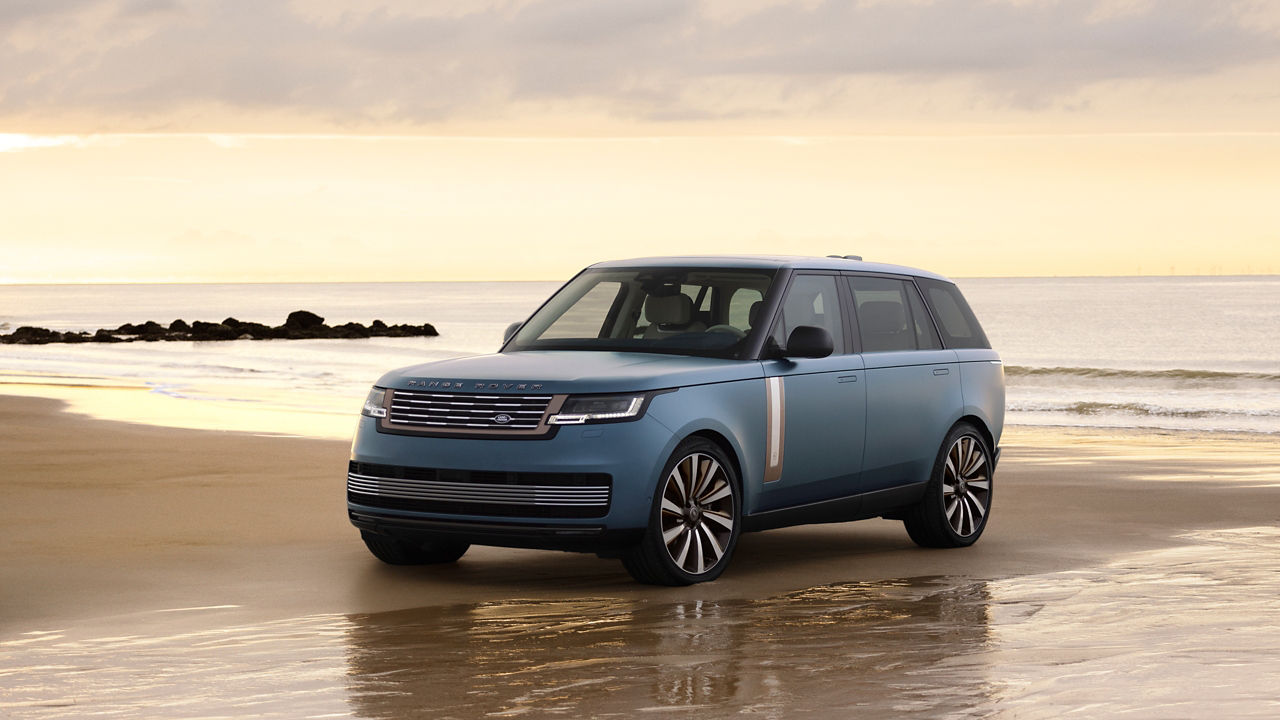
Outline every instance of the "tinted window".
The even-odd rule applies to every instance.
[[[788,288],[772,337],[778,347],[786,348],[786,340],[795,328],[801,326],[813,326],[825,328],[831,334],[836,354],[843,354],[845,346],[844,342],[843,325],[835,276],[817,275],[801,275],[795,277]]]
[[[849,281],[854,297],[863,352],[877,352],[940,348],[941,344],[915,288],[909,281],[889,278],[865,277],[850,277]]]
[[[929,279],[919,278],[919,282],[925,293],[925,298],[933,312],[947,348],[989,348],[990,345],[977,320],[959,290],[954,284]]]
[[[914,284],[910,282],[904,282],[907,297],[918,349],[941,349],[942,345],[939,336]]]

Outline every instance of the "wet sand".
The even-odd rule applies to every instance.
[[[895,521],[793,528],[743,536],[731,568],[714,584],[672,589],[636,586],[616,562],[564,553],[474,547],[455,567],[391,569],[372,560],[344,518],[345,442],[162,428],[89,419],[59,411],[58,401],[0,396],[0,558],[0,716],[244,716],[465,717],[520,715],[621,716],[640,710],[782,717],[862,714],[922,717],[1057,717],[1072,709],[1087,717],[1273,717],[1280,712],[1280,530],[1280,444],[1268,437],[1012,429],[1006,434],[991,526],[976,547],[960,551],[918,550]]]

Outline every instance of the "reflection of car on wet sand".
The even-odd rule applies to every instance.
[[[620,558],[636,580],[680,585],[714,579],[725,569],[741,531],[883,516],[902,520],[915,543],[932,547],[962,547],[976,542],[987,522],[1004,411],[1003,367],[955,284],[937,275],[908,268],[847,258],[738,257],[656,258],[594,264],[572,279],[525,322],[513,325],[499,353],[412,366],[385,374],[369,394],[352,448],[347,484],[349,515],[373,555],[390,564],[454,562],[473,544],[576,550]]]

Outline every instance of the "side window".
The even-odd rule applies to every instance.
[[[957,287],[953,284],[924,278],[918,279],[925,292],[925,298],[933,312],[948,348],[989,348],[990,345],[977,320]]]
[[[747,331],[754,326],[754,322],[757,318],[751,318],[751,310],[755,303],[763,299],[762,293],[754,288],[738,288],[733,291],[729,305],[728,324],[743,331]]]
[[[587,292],[567,311],[539,336],[543,339],[600,338],[603,330],[602,324],[622,287],[620,282],[601,282]]]
[[[907,296],[918,349],[941,349],[942,345],[932,320],[921,299],[918,290],[910,281],[904,281],[904,290]]]
[[[916,290],[908,281],[889,278],[855,276],[848,278],[854,298],[863,352],[880,352],[940,348],[941,344]]]
[[[779,318],[775,325],[772,339],[780,347],[785,347],[787,339],[794,328],[800,326],[813,326],[825,328],[831,333],[836,354],[843,354],[845,345],[836,277],[824,275],[801,275],[794,278],[787,290]]]

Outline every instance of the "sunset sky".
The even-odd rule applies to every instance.
[[[611,0],[428,2],[187,2],[159,0],[18,1],[0,4],[0,282],[558,279],[595,260],[655,254],[724,253],[857,254],[960,276],[1280,273],[1280,3],[1120,0],[1097,2],[988,1],[822,2]]]

